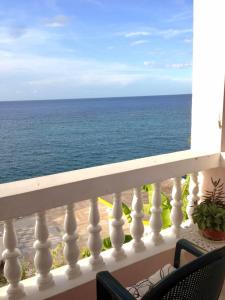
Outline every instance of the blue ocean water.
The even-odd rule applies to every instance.
[[[191,95],[177,95],[175,96],[162,96],[88,99],[64,100],[29,101],[0,102],[0,183],[49,174],[138,158],[188,149],[190,145],[191,109]]]

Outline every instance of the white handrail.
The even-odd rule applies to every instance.
[[[100,196],[130,189],[134,187],[149,183],[157,183],[169,178],[181,176],[185,174],[204,170],[219,167],[221,162],[221,157],[220,153],[194,153],[190,150],[133,160],[112,164],[62,173],[9,183],[4,184],[0,184],[0,221],[3,220],[32,214],[41,211]]]

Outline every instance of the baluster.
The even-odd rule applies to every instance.
[[[199,196],[198,195],[199,191],[198,180],[198,173],[194,173],[190,175],[190,182],[189,189],[188,204],[186,210],[189,219],[189,223],[190,225],[193,224],[193,220],[192,216],[194,209],[194,208],[197,204],[199,200]]]
[[[34,258],[34,264],[39,276],[37,281],[39,289],[44,289],[49,287],[53,285],[54,283],[50,270],[52,265],[52,259],[50,251],[51,244],[49,240],[48,239],[48,228],[46,222],[46,220],[45,211],[37,213],[35,229],[35,236],[37,240],[36,240],[34,244],[34,248],[36,249],[35,257]]]
[[[144,231],[144,226],[142,220],[144,215],[142,211],[143,207],[143,204],[140,191],[140,188],[134,188],[133,191],[132,210],[132,214],[131,212],[132,218],[132,223],[131,221],[130,231],[133,238],[133,247],[135,252],[141,251],[145,248],[144,244],[141,238],[142,238]]]
[[[123,249],[122,246],[124,242],[124,237],[123,226],[124,222],[122,218],[123,213],[122,212],[121,193],[115,193],[113,196],[113,204],[112,215],[113,219],[111,223],[110,235],[111,243],[112,241],[113,250],[112,254],[115,258],[117,260],[121,259],[125,257],[125,254]]]
[[[181,189],[181,179],[180,177],[178,178],[174,178],[174,183],[172,193],[172,199],[171,203],[172,207],[171,213],[172,229],[173,233],[177,236],[175,237],[179,237],[180,230],[181,226],[180,226],[183,220],[182,206],[181,195],[182,194]]]
[[[98,206],[98,202],[97,198],[94,198],[90,200],[90,202],[89,221],[90,225],[88,227],[89,234],[88,241],[88,246],[91,253],[90,264],[91,264],[93,269],[96,269],[103,266],[104,264],[103,260],[101,255],[100,255],[102,247],[102,242],[100,234],[101,230],[101,227],[99,223],[100,220]]]
[[[9,284],[7,291],[10,300],[11,299],[19,299],[25,296],[23,285],[20,283],[22,271],[20,263],[18,258],[22,255],[21,254],[18,248],[16,248],[17,244],[17,240],[16,235],[14,228],[14,221],[12,220],[8,220],[4,222],[4,229],[3,242],[5,249],[3,252],[2,256],[5,261],[4,270],[4,275],[6,278]]]
[[[162,237],[160,233],[162,227],[162,223],[161,212],[162,212],[161,205],[161,190],[160,183],[156,183],[152,185],[154,186],[154,188],[152,200],[152,206],[151,210],[150,223],[152,234],[152,239],[155,244],[157,244],[162,241]]]
[[[77,227],[76,220],[74,213],[74,204],[72,203],[68,205],[67,204],[64,223],[64,227],[65,233],[63,237],[63,241],[65,242],[64,251],[63,249],[64,256],[68,264],[68,267],[66,271],[66,274],[69,280],[76,277],[80,275],[80,268],[78,264],[77,263],[79,256],[80,253],[79,248],[77,244],[78,235],[76,232]]]

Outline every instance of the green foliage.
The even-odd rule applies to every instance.
[[[170,201],[170,197],[168,196],[163,192],[161,192],[161,201],[162,215],[161,213],[162,221],[162,228],[165,229],[171,226],[171,220],[170,215],[172,207]],[[152,200],[154,189],[154,188],[153,184],[147,184],[142,187],[142,190],[146,192],[148,195],[148,203],[143,204],[143,211],[146,216],[148,216],[148,220],[143,221],[144,225],[149,225],[149,220],[151,213],[152,204]],[[187,196],[188,198],[189,192],[190,176],[186,176],[185,181],[182,186],[182,190],[181,199],[183,204],[182,206],[182,210],[184,218],[184,220],[187,220],[188,218],[186,211],[186,206],[187,208],[188,201]],[[131,223],[132,219],[131,212],[131,208],[129,208],[123,201],[122,204],[122,208],[123,214],[126,218],[128,223]],[[111,209],[113,207],[112,203],[104,199],[99,197],[98,200],[103,204]]]
[[[0,270],[0,288],[6,285],[7,283],[7,281],[3,274],[3,270]]]
[[[85,248],[81,249],[81,255],[80,253],[81,257],[81,258],[90,257],[91,255],[90,250],[88,248]]]
[[[170,202],[170,198],[163,192],[161,192],[161,201],[162,215],[161,213],[162,221],[162,228],[165,229],[171,226],[171,220],[170,215],[172,207]],[[182,210],[184,218],[184,220],[187,220],[188,216],[187,217],[186,209],[188,201],[187,196],[188,198],[189,192],[190,176],[186,176],[185,182],[182,186],[182,190],[181,199],[183,204],[182,206]],[[145,215],[151,215],[152,200],[153,194],[154,189],[153,184],[148,184],[143,186],[143,190],[148,193],[148,203],[144,204],[143,211]],[[145,225],[149,224],[149,221],[144,221]]]
[[[131,214],[131,210],[123,201],[122,203],[122,208],[123,214],[126,218],[128,223],[131,223],[132,219]],[[113,206],[112,203],[107,200],[104,199],[100,197],[99,196],[98,201],[101,203],[108,207],[108,208],[112,209]]]
[[[165,193],[161,192],[161,201],[162,215],[161,213],[162,221],[162,228],[164,229],[170,227],[171,225],[170,215],[171,209],[170,199],[169,198]],[[148,215],[148,219],[150,218],[152,205],[152,201],[153,193],[154,189],[153,184],[148,184],[143,186],[143,190],[148,193],[148,203],[143,205],[143,211],[145,215]],[[145,225],[149,225],[149,221],[145,221],[144,223]]]
[[[211,181],[213,186],[213,190],[211,191],[206,190],[206,194],[203,197],[205,203],[212,202],[219,204],[217,205],[225,206],[224,198],[225,196],[223,190],[223,183],[220,184],[220,179],[214,181],[211,177]]]
[[[172,207],[170,202],[170,198],[163,192],[161,192],[162,222],[162,228],[165,229],[171,226],[171,220],[170,215]],[[152,198],[154,190],[153,184],[147,184],[142,187],[143,191],[147,192],[148,196],[148,203],[143,205],[143,211],[146,216],[148,216],[148,221],[143,221],[144,225],[149,225],[149,219],[151,214],[152,202]],[[182,186],[182,200],[183,204],[182,209],[185,221],[187,219],[186,208],[188,202],[187,197],[189,194],[189,190],[190,176],[186,176],[185,182]],[[131,210],[126,204],[122,202],[122,208],[123,214],[126,218],[129,224],[132,221]],[[105,237],[103,241],[102,251],[112,248],[110,237]],[[97,200],[109,208],[112,209],[113,206],[111,202],[99,197]],[[91,254],[89,249],[85,248],[81,250],[81,258],[89,257]],[[125,239],[124,244],[132,240],[132,235],[125,235]]]
[[[172,207],[170,203],[170,200],[167,195],[162,192],[161,193],[162,209],[162,215],[161,213],[162,221],[162,228],[165,229],[171,226],[171,220],[170,215]]]
[[[52,260],[52,269],[54,269],[62,266],[66,264],[65,263],[63,252],[64,245],[61,241],[61,243],[57,244],[57,246],[51,250]]]
[[[131,214],[131,210],[126,204],[122,202],[122,210],[124,215],[127,219],[128,223],[131,223],[132,219]]]
[[[188,217],[186,210],[188,203],[189,190],[190,182],[190,177],[188,174],[185,179],[185,181],[183,185],[182,186],[182,192],[181,199],[183,204],[182,206],[182,210],[184,218],[185,221],[186,219],[187,221]]]
[[[198,224],[198,226],[201,230],[210,229],[216,230],[219,231],[225,231],[225,210],[223,207],[219,207],[217,203],[210,202],[212,203],[206,203],[202,202],[196,207],[192,216],[193,216],[193,221]]]
[[[102,250],[100,251],[104,251],[112,248],[112,244],[110,238],[111,237],[107,237],[103,239],[102,244]],[[91,255],[90,250],[87,248],[83,248],[81,251],[81,257],[83,258],[90,257]],[[124,238],[124,243],[127,243],[131,241],[132,240],[132,236],[127,234],[126,234]]]
[[[206,193],[203,197],[204,200],[198,205],[195,208],[192,216],[193,218],[194,223],[198,224],[198,226],[201,230],[210,229],[218,231],[225,231],[225,208],[223,188],[223,184],[224,183],[220,184],[220,179],[214,181],[211,177],[211,181],[213,186],[213,190],[211,191],[206,191]]]
[[[105,251],[103,250],[107,250],[111,248],[112,248],[112,244],[110,238],[111,237],[107,237],[103,239],[103,245],[102,249],[103,248],[102,250]],[[131,235],[126,234],[124,238],[124,243],[127,243],[131,241],[132,239]]]

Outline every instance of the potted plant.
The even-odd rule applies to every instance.
[[[220,179],[214,181],[211,177],[211,181],[213,186],[213,191],[207,191],[203,197],[203,201],[199,205],[195,206],[194,211],[192,217],[195,224],[196,222],[203,235],[205,237],[212,240],[219,241],[225,240],[225,196],[223,190],[223,183],[220,183]]]

